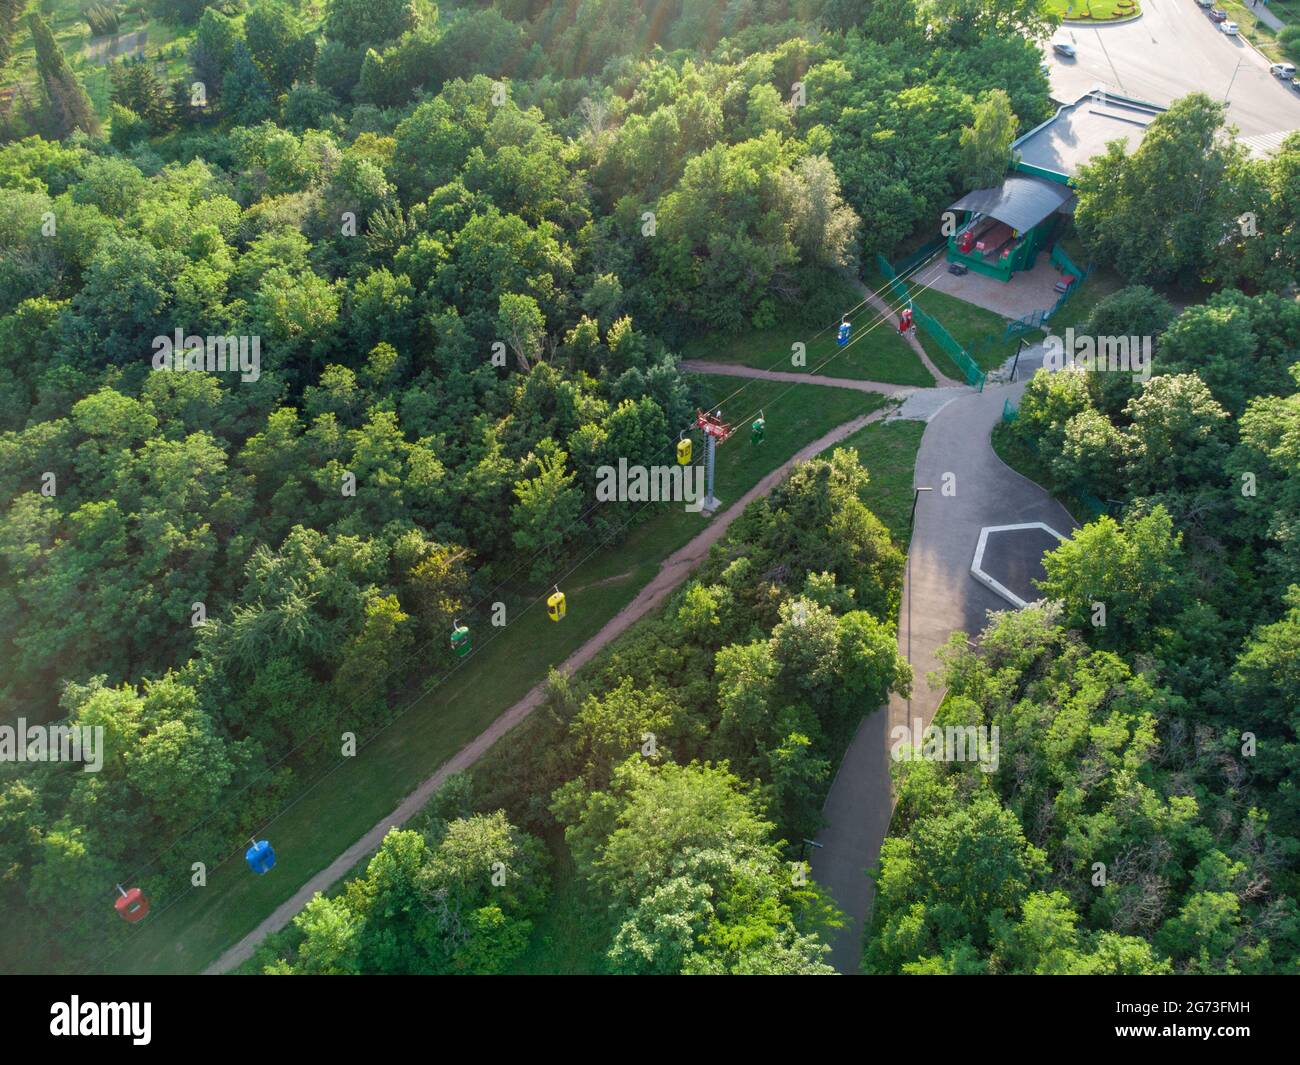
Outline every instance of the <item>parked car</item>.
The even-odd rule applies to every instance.
[[[1059,55],[1068,58],[1075,58],[1077,54],[1076,48],[1072,44],[1061,42],[1054,42],[1052,46],[1054,51]]]
[[[1227,19],[1227,13],[1222,9],[1212,7],[1208,13],[1209,18],[1217,23],[1221,23]]]
[[[1284,62],[1270,65],[1270,73],[1284,81],[1290,81],[1296,76],[1296,68],[1294,64]]]
[[[1300,92],[1300,76],[1299,76],[1292,79],[1290,83],[1291,87],[1298,92]]]
[[[1206,8],[1210,8],[1213,4],[1214,0],[1195,0],[1199,7]]]
[[[1227,35],[1237,35],[1239,30],[1238,24],[1231,21],[1221,22],[1219,27],[1222,32]]]

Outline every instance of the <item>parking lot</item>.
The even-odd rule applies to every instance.
[[[1224,35],[1193,0],[1142,0],[1143,15],[1130,23],[1092,27],[1062,25],[1051,39],[1071,43],[1078,49],[1075,59],[1064,59],[1047,50],[1053,94],[1059,100],[1072,100],[1097,85],[1156,104],[1165,105],[1195,90],[1220,100],[1228,97],[1228,120],[1238,126],[1243,141],[1259,151],[1274,147],[1289,131],[1300,129],[1300,93],[1269,74],[1269,60],[1240,38]]]

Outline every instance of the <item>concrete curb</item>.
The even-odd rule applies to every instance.
[[[1055,537],[1063,544],[1067,538],[1044,522],[1025,523],[997,526],[986,526],[981,529],[970,569],[972,575],[996,594],[1007,600],[1020,610],[1029,604],[1007,588],[982,569],[982,563],[989,535],[996,532],[1006,532],[1030,529],[1039,529]]]
[[[1134,22],[1142,18],[1144,13],[1139,10],[1137,14],[1118,19],[1098,20],[1082,20],[1062,19],[1062,25],[1077,28],[1091,28],[1098,29],[1111,26],[1116,26]]]

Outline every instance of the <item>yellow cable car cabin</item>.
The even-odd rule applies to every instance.
[[[566,610],[566,598],[564,593],[559,591],[557,587],[555,592],[548,597],[547,601],[548,615],[553,622],[558,622],[565,616]]]
[[[677,460],[678,464],[685,466],[691,464],[693,453],[693,444],[691,439],[687,438],[681,438],[676,446]]]

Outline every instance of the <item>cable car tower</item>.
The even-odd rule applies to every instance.
[[[697,426],[705,435],[706,493],[701,508],[706,513],[713,513],[721,504],[714,494],[715,450],[716,444],[725,440],[732,433],[732,427],[722,421],[720,409],[711,414],[697,410]]]

